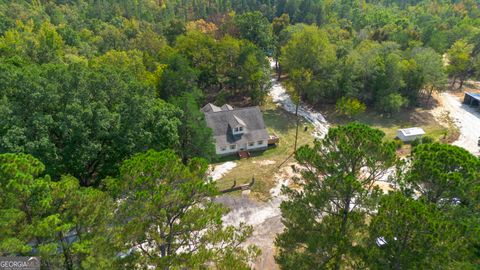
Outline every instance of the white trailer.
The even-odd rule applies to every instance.
[[[400,129],[397,131],[397,138],[398,138],[404,142],[408,142],[413,141],[418,138],[421,138],[425,133],[425,132],[422,128],[418,127],[414,127],[410,128]]]

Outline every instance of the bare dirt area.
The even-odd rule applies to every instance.
[[[226,174],[238,165],[236,163],[232,161],[229,161],[222,164],[215,165],[214,167],[213,164],[210,168],[211,172],[210,171],[210,176],[213,181],[219,180],[220,179]]]
[[[281,221],[281,216],[280,205],[282,201],[286,199],[281,193],[281,189],[283,185],[290,185],[292,177],[298,177],[299,175],[293,171],[293,166],[298,166],[294,163],[288,163],[275,174],[276,184],[270,191],[271,199],[265,202],[258,201],[250,197],[248,193],[245,193],[240,196],[234,196],[226,195],[216,198],[216,201],[225,205],[232,210],[222,219],[226,225],[238,225],[241,221],[249,225],[253,226],[254,230],[252,236],[247,240],[246,245],[255,244],[262,250],[262,254],[255,262],[254,269],[279,269],[274,259],[275,251],[274,241],[277,234],[282,232],[284,227]]]
[[[444,117],[446,115],[453,120],[454,124],[458,127],[460,133],[458,138],[453,144],[464,148],[476,156],[480,154],[477,143],[480,136],[480,112],[478,108],[471,107],[462,103],[463,97],[463,92],[459,92],[451,93],[448,92],[437,95],[437,99],[440,105],[431,112],[436,117],[438,121],[445,125]],[[468,91],[477,92],[478,90],[471,89]]]

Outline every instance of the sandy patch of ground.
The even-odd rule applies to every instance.
[[[455,95],[448,93],[442,93],[438,96],[439,106],[432,111],[432,113],[440,123],[445,124],[445,115],[451,118],[460,131],[460,136],[453,144],[464,148],[473,154],[478,155],[480,154],[477,143],[480,136],[480,113],[477,108],[471,107],[462,103],[463,95]]]
[[[221,164],[211,166],[211,172],[209,175],[212,179],[214,181],[221,179],[222,177],[238,165],[236,163],[232,161],[229,161]]]
[[[393,191],[394,189],[391,184],[391,183],[383,181],[376,181],[375,184],[377,186],[385,193],[388,193],[389,191]]]
[[[268,202],[259,202],[251,198],[248,192],[244,192],[241,196],[236,197],[227,195],[221,196],[215,199],[218,202],[222,203],[231,209],[231,210],[223,219],[225,225],[237,225],[241,222],[254,226],[254,231],[251,237],[247,240],[246,245],[255,244],[262,250],[262,254],[255,262],[255,269],[279,269],[274,260],[275,250],[274,241],[277,234],[282,232],[284,227],[281,221],[280,203],[287,198],[281,194],[282,186],[290,184],[293,177],[300,176],[294,172],[292,166],[295,163],[289,163],[280,169],[275,175],[276,183],[275,187],[270,190],[271,198]]]
[[[252,161],[253,164],[257,164],[263,166],[267,166],[272,165],[276,163],[276,161],[270,160],[263,160],[259,161]]]
[[[300,104],[298,111],[298,115],[304,118],[314,126],[313,135],[318,138],[323,137],[328,131],[329,125],[324,116],[320,113],[307,106]],[[285,110],[289,112],[294,114],[296,110],[296,104],[292,100],[290,96],[284,86],[277,80],[276,76],[272,76],[271,80],[272,86],[268,94],[272,97],[274,103],[281,106]],[[273,70],[275,66],[275,61],[271,60],[270,63]]]

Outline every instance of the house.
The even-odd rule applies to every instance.
[[[397,132],[397,138],[398,138],[404,142],[408,142],[413,141],[418,138],[421,138],[425,133],[425,131],[421,128],[417,127],[413,127],[411,128],[399,129]]]
[[[205,114],[205,118],[208,126],[213,130],[215,145],[217,155],[224,155],[235,154],[239,152],[261,150],[267,149],[270,138],[264,123],[263,116],[258,106],[241,108],[234,108],[227,104],[219,107],[209,103],[200,110]]]
[[[463,103],[472,106],[477,106],[477,108],[480,104],[480,94],[478,93],[470,93],[466,92],[464,95],[464,99]]]

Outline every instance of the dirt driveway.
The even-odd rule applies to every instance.
[[[453,144],[464,148],[473,154],[478,155],[480,154],[477,143],[480,136],[480,112],[478,108],[471,107],[462,103],[461,99],[464,98],[448,93],[443,93],[438,96],[439,106],[431,112],[440,120],[441,115],[449,114],[449,115],[458,127],[460,131],[460,136]]]

